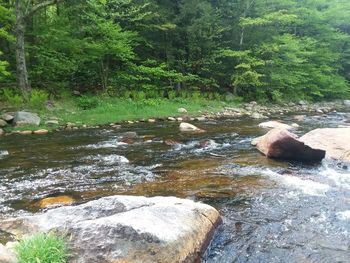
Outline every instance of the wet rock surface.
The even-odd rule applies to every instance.
[[[70,262],[107,262],[193,262],[197,260],[208,244],[211,237],[220,220],[219,213],[213,208],[207,205],[173,197],[158,197],[150,198],[131,196],[112,196],[103,198],[77,206],[63,207],[50,210],[42,214],[21,218],[4,220],[0,224],[1,230],[20,236],[37,232],[46,232],[54,230],[66,234],[69,241]]]
[[[259,151],[265,154],[267,157],[272,158],[290,160],[315,161],[321,161],[325,156],[325,151],[317,148],[312,148],[300,140],[299,140],[297,135],[291,133],[284,129],[279,128],[275,128],[260,138],[256,145]]]

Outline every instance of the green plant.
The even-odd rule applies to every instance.
[[[51,234],[46,234],[38,233],[28,238],[23,239],[19,243],[15,248],[18,258],[18,263],[63,263],[67,262],[67,250],[65,241],[62,237]]]
[[[271,93],[272,97],[272,100],[277,103],[281,103],[283,99],[283,95],[280,91],[276,90],[273,90]]]
[[[48,99],[49,95],[46,91],[42,90],[39,90],[35,89],[33,90],[32,90],[29,102],[29,106],[34,109],[38,109],[39,110],[44,108],[45,104],[45,103]]]
[[[146,93],[144,91],[140,91],[134,90],[132,91],[131,92],[131,98],[135,101],[142,101],[146,99]]]
[[[15,92],[13,89],[7,88],[3,88],[2,91],[2,95],[5,101],[10,104],[10,105],[18,108],[19,107],[23,104],[23,97]]]
[[[191,98],[196,101],[197,101],[201,98],[201,94],[200,91],[196,90],[197,91],[193,91],[191,94]]]
[[[99,104],[98,98],[93,96],[81,96],[83,97],[78,98],[77,104],[79,108],[83,109],[84,110],[92,109],[96,108]]]
[[[174,90],[169,90],[167,94],[168,94],[168,99],[171,100],[175,99],[177,96],[176,91]]]

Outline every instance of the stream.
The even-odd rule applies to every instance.
[[[175,196],[200,201],[213,206],[221,213],[223,221],[201,261],[210,263],[243,262],[350,262],[350,167],[334,162],[304,164],[296,162],[269,160],[258,152],[250,143],[253,138],[265,134],[266,130],[258,128],[259,120],[225,118],[192,123],[207,131],[199,134],[180,134],[177,122],[138,123],[122,125],[120,129],[107,128],[57,132],[42,136],[36,135],[27,136],[13,135],[0,138],[0,217],[11,217],[40,211],[38,203],[42,198],[69,195],[78,203],[104,196],[122,194],[153,196]],[[307,116],[295,132],[299,135],[319,127],[335,127],[348,124],[350,113],[337,113],[323,115]],[[287,123],[295,122],[291,115],[277,117]],[[137,132],[136,137],[125,140],[126,132]],[[166,145],[165,140],[177,141],[176,145]],[[0,241],[6,239],[0,232]]]

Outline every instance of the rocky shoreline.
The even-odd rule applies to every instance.
[[[280,115],[281,116],[292,113],[306,113],[325,114],[342,110],[350,110],[350,100],[338,101],[314,103],[308,103],[304,101],[300,101],[297,103],[288,103],[279,105],[275,104],[269,105],[261,105],[254,101],[252,102],[243,104],[238,107],[227,107],[219,112],[213,112],[203,111],[203,113],[197,116],[193,116],[184,108],[179,108],[177,113],[173,116],[135,120],[128,120],[100,125],[89,125],[81,123],[77,123],[65,122],[56,117],[52,117],[41,120],[39,116],[35,113],[21,112],[4,112],[0,117],[0,135],[10,135],[15,134],[28,135],[32,134],[43,135],[53,131],[72,130],[96,128],[120,128],[122,125],[143,122],[153,123],[165,121],[176,122],[204,121],[209,119],[230,118],[240,118],[267,119],[273,115]],[[23,125],[29,125],[38,126],[42,121],[45,125],[39,129],[17,130],[13,130],[9,132],[4,131],[3,127],[20,127]],[[18,115],[21,115],[19,119]]]

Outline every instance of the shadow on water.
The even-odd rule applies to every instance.
[[[66,196],[78,203],[108,195],[127,194],[152,196],[163,195],[172,195],[204,202],[214,206],[220,211],[223,221],[202,260],[206,262],[350,262],[350,173],[349,168],[329,163],[302,164],[267,159],[255,150],[250,144],[251,139],[264,134],[265,130],[257,128],[258,121],[230,119],[223,119],[213,121],[193,123],[208,132],[201,134],[181,134],[178,130],[178,123],[163,123],[126,125],[120,129],[95,129],[55,133],[44,136],[8,136],[0,138],[0,218],[43,211],[41,199]],[[308,116],[297,134],[319,127],[334,127],[345,122],[345,114],[339,113],[326,116]],[[0,242],[4,242],[10,238],[4,233],[0,233]],[[137,136],[125,139],[128,131],[136,132]],[[292,117],[285,116],[284,121],[292,123]]]

